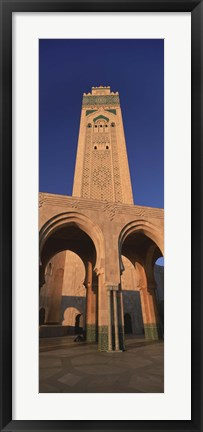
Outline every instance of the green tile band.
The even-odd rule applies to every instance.
[[[153,323],[151,324],[144,324],[144,326],[145,338],[149,340],[158,340],[163,338],[161,328],[159,324]]]
[[[97,337],[96,326],[95,324],[86,324],[86,341],[89,342],[95,342],[97,341]]]
[[[83,96],[83,99],[82,104],[85,105],[107,105],[119,105],[119,96],[117,95],[101,95],[95,96],[89,95],[91,96]]]
[[[101,351],[107,351],[108,349],[108,326],[99,326],[98,329],[98,350]]]

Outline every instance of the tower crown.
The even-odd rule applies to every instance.
[[[92,95],[105,95],[110,94],[110,86],[100,86],[96,87],[92,87]]]
[[[112,202],[116,202],[132,204],[133,202],[132,192],[125,140],[119,97],[118,92],[111,92],[110,86],[101,86],[97,87],[92,87],[91,93],[83,94],[81,118],[78,145],[73,191],[74,196]]]
[[[85,92],[83,95],[83,103],[82,101],[83,106],[98,105],[96,106],[103,105],[118,105],[120,104],[119,100],[119,96],[118,92],[111,92],[110,86],[104,87],[106,86],[100,86],[98,87],[92,87],[92,91],[86,94]]]

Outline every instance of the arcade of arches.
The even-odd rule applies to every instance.
[[[57,196],[57,206],[53,206],[54,196],[49,194],[43,194],[43,202],[40,207],[42,226],[40,232],[40,336],[45,337],[84,333],[87,342],[97,342],[99,350],[110,350],[121,351],[125,349],[125,334],[143,334],[146,338],[154,340],[163,337],[163,306],[158,300],[163,298],[163,274],[159,274],[162,269],[154,264],[162,254],[162,238],[159,234],[159,228],[163,221],[161,209],[157,211],[157,218],[153,218],[153,223],[132,218],[132,213],[136,213],[141,209],[135,206],[129,208],[129,214],[125,214],[121,220],[119,212],[112,218],[104,211],[99,211],[98,206],[89,210],[83,209],[83,212],[70,208],[74,198]],[[71,209],[62,213],[64,203]],[[150,213],[153,210],[145,207],[143,211]]]
[[[112,351],[123,351],[125,347],[125,334],[144,334],[146,338],[154,340],[163,337],[163,283],[163,275],[159,269],[155,271],[155,264],[158,258],[164,255],[164,213],[162,209],[134,205],[120,101],[118,92],[112,92],[109,86],[92,87],[92,92],[83,94],[79,135],[72,196],[44,193],[39,193],[40,263],[39,275],[40,285],[40,303],[39,320],[41,337],[58,336],[83,332],[87,342],[97,342],[99,350]]]

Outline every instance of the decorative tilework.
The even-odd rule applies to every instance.
[[[95,122],[100,119],[104,119],[105,121],[109,122],[109,119],[106,117],[102,115],[100,115],[96,117],[92,120]]]
[[[96,325],[94,324],[86,324],[86,341],[89,342],[96,342],[97,338]]]
[[[87,116],[92,113],[98,111],[96,110],[86,110],[86,116]]]
[[[121,203],[122,201],[122,190],[121,185],[120,170],[118,156],[117,136],[116,135],[116,128],[114,127],[115,128],[111,128],[111,135],[112,155],[113,164],[114,180],[114,186],[115,200],[116,202]]]
[[[89,95],[91,96],[83,96],[83,99],[82,104],[85,105],[119,105],[119,96],[117,95],[103,95],[95,96]]]
[[[86,149],[84,161],[83,172],[82,191],[82,197],[87,198],[89,198],[90,192],[90,183],[89,178],[90,180],[91,162],[91,150],[92,132],[92,128],[88,128],[86,132]]]
[[[149,340],[155,340],[162,339],[162,333],[160,325],[155,323],[151,323],[153,324],[144,324],[145,338]]]
[[[116,115],[116,109],[107,109],[105,110]]]
[[[107,351],[108,349],[108,326],[99,326],[98,329],[98,350],[101,351]]]

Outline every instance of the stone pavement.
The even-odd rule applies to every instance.
[[[130,336],[126,340],[126,352],[97,352],[97,344],[75,343],[73,341],[74,337],[52,338],[40,339],[39,370],[39,393],[46,393],[116,393],[159,393],[164,392],[164,345],[163,341],[148,341],[143,338],[135,337]]]

